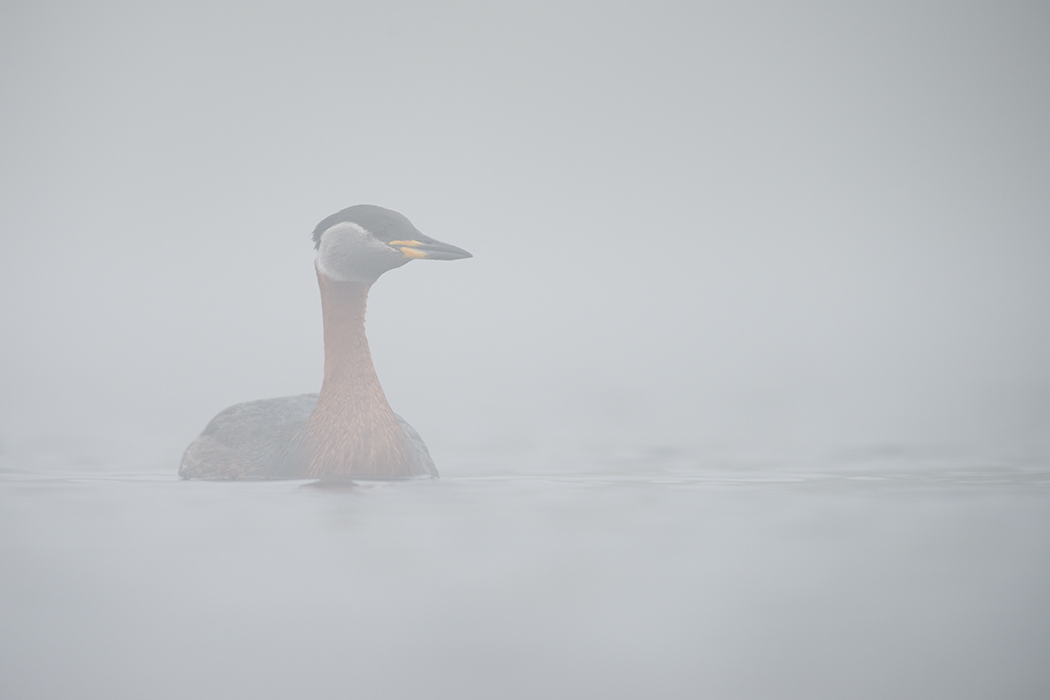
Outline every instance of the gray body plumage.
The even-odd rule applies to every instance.
[[[179,471],[180,477],[188,479],[266,479],[297,478],[294,452],[291,447],[316,406],[319,394],[313,393],[278,398],[257,400],[233,405],[217,414],[185,451]],[[402,417],[394,414],[407,437],[411,453],[413,475],[421,478],[436,477],[438,473],[424,442],[418,434]]]

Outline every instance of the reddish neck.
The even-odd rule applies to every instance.
[[[333,281],[318,271],[318,279],[321,295],[323,322],[325,361],[321,395],[340,396],[346,399],[367,389],[383,397],[371,357],[364,326],[369,285],[362,283]]]
[[[369,284],[335,281],[318,272],[323,314],[325,359],[323,381],[317,406],[304,427],[303,436],[311,452],[306,475],[366,478],[398,478],[408,467],[408,447],[404,433],[387,401],[375,371],[365,333],[364,323]]]

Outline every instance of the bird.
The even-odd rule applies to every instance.
[[[425,236],[401,213],[375,205],[357,204],[326,217],[314,228],[315,268],[320,291],[323,321],[324,371],[319,393],[264,399],[233,405],[217,414],[183,453],[178,475],[184,479],[237,480],[283,479],[360,480],[388,480],[438,477],[438,473],[425,444],[416,431],[391,409],[376,373],[363,327],[369,288],[382,274],[416,260],[453,260],[473,257],[467,250]]]

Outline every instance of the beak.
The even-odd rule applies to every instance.
[[[414,259],[452,260],[473,257],[470,253],[460,248],[426,237],[420,236],[411,240],[390,241],[389,245],[401,251],[404,257]]]

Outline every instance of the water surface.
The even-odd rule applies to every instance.
[[[898,450],[875,450],[803,459],[728,459],[655,451],[617,457],[463,459],[442,463],[444,479],[409,483],[367,483],[351,489],[317,489],[304,482],[208,483],[179,481],[165,465],[74,464],[6,456],[0,476],[0,695],[6,698],[923,698],[1050,698],[1050,469],[1038,460],[990,460]]]

